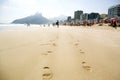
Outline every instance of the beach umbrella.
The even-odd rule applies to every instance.
[[[111,20],[117,20],[117,18],[111,18]]]

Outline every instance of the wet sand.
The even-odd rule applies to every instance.
[[[105,26],[81,27],[60,26],[60,28],[52,27],[37,28],[35,29],[21,30],[0,31],[0,80],[120,80],[120,49],[120,28],[116,29],[109,27]]]

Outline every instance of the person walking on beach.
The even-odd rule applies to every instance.
[[[59,29],[59,21],[57,20],[56,24]]]
[[[30,23],[27,23],[27,27],[31,26],[30,25]]]

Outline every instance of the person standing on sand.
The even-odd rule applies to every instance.
[[[117,28],[117,24],[115,20],[112,21],[112,25],[116,30]]]
[[[27,23],[27,27],[31,26],[30,25],[30,23]]]
[[[59,29],[59,21],[57,20],[56,24]]]

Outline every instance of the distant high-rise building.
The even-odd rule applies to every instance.
[[[70,22],[71,22],[72,19],[71,16],[68,16],[67,21]]]
[[[88,13],[84,13],[82,16],[82,21],[87,21],[88,19]]]
[[[93,21],[99,21],[100,17],[99,13],[90,13],[88,16],[88,20],[91,21],[95,22]]]
[[[100,17],[99,13],[91,13],[88,15],[88,19],[95,19]]]
[[[83,14],[83,11],[79,10],[77,11],[75,11],[74,14],[74,19],[76,20],[80,20],[80,16]]]
[[[109,19],[114,17],[120,19],[120,4],[113,6],[108,9],[108,17]]]

